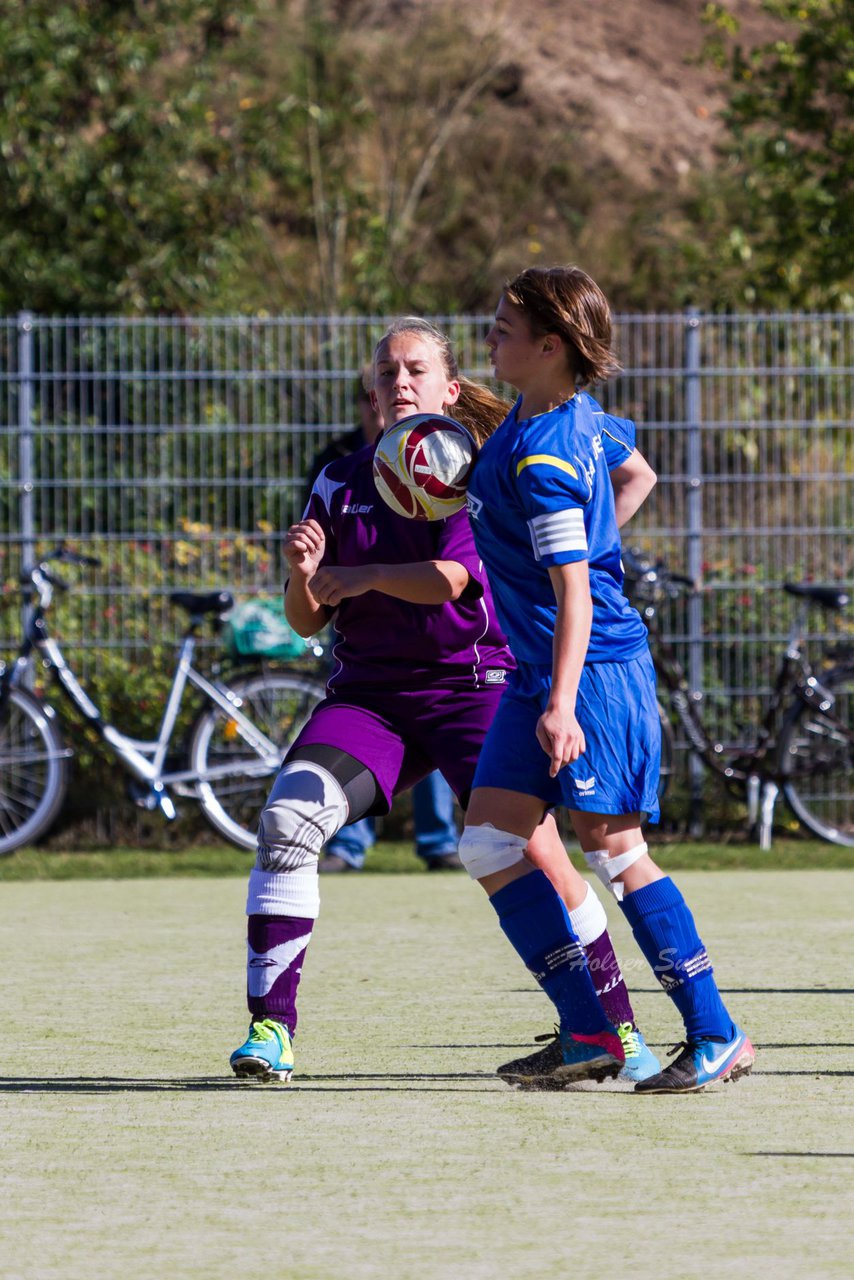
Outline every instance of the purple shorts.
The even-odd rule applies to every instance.
[[[331,746],[349,753],[371,771],[384,798],[386,807],[375,806],[373,813],[388,812],[393,795],[407,789],[437,768],[444,776],[463,807],[467,804],[478,757],[500,700],[503,685],[499,684],[464,690],[432,689],[428,691],[358,694],[358,701],[332,695],[319,704],[287,753],[309,744]]]

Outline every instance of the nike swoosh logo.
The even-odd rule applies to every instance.
[[[702,1058],[702,1065],[705,1071],[711,1073],[718,1069],[724,1063],[726,1059],[734,1054],[735,1050],[734,1046],[727,1046],[720,1055],[710,1060],[704,1054]]]

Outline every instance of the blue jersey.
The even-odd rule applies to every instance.
[[[648,649],[647,628],[624,594],[620,543],[609,471],[628,457],[634,446],[634,424],[605,414],[593,398],[582,392],[552,411],[521,422],[517,417],[520,401],[481,449],[469,488],[469,509],[477,550],[487,570],[500,623],[517,661],[551,667],[557,606],[548,568],[587,559],[594,613],[586,662],[624,662],[640,656]]]
[[[602,446],[609,471],[615,469],[624,462],[636,447],[636,430],[634,422],[606,413],[594,398],[585,391],[577,392],[575,399],[583,402],[589,406],[594,418],[595,427],[601,437]]]

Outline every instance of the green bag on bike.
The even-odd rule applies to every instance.
[[[225,619],[223,634],[228,652],[234,658],[261,657],[274,659],[291,660],[305,656],[307,649],[305,640],[292,630],[285,617],[283,600],[278,597],[246,601],[237,605]]]

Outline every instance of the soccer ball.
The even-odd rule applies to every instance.
[[[405,417],[383,432],[374,452],[373,471],[376,488],[387,505],[397,514],[411,519],[440,520],[456,512],[465,505],[467,485],[475,462],[476,443],[468,429],[458,422],[442,415],[422,413]]]

